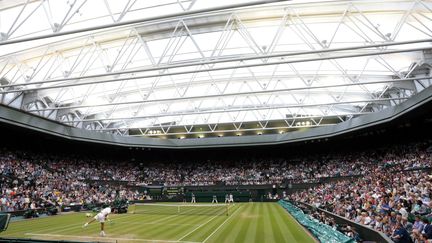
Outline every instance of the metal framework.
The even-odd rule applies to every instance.
[[[147,136],[175,138],[269,133],[285,132],[307,128],[332,125],[400,104],[431,85],[432,51],[432,0],[342,1],[239,1],[235,6],[223,1],[189,0],[142,1],[92,0],[55,1],[45,0],[10,1],[5,0],[0,3],[0,103],[75,127],[127,136]]]

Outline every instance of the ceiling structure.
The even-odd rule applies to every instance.
[[[136,0],[121,1],[115,0],[30,0],[24,1],[1,0],[0,5],[0,103],[74,127],[126,136],[170,138],[193,138],[257,134],[282,133],[338,124],[362,115],[377,112],[402,103],[431,85],[432,41],[432,0],[345,1],[237,1],[235,6],[228,1],[194,0],[166,0],[162,1]]]

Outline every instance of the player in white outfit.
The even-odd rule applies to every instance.
[[[101,229],[100,236],[105,236],[104,227],[105,221],[108,220],[108,216],[111,212],[111,208],[109,207],[102,209],[90,222],[85,223],[83,227],[87,227],[87,226],[95,221],[98,221],[101,225]]]
[[[234,203],[233,195],[230,193],[229,196],[229,203]]]

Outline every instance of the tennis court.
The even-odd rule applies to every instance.
[[[110,216],[112,223],[106,223],[106,237],[99,237],[99,224],[95,223],[90,225],[86,228],[81,227],[88,219],[84,213],[78,213],[12,222],[9,226],[8,230],[2,233],[2,237],[17,237],[22,238],[103,242],[178,242],[182,243],[231,242],[316,242],[285,210],[276,203],[240,203],[229,207],[228,216],[225,206],[215,207],[150,207],[136,208],[137,212]]]

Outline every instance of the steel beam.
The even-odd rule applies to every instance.
[[[57,79],[41,81],[35,81],[30,83],[16,84],[12,84],[0,86],[0,88],[5,87],[10,87],[31,85],[38,84],[45,84],[69,81],[75,81],[85,79],[91,79],[109,76],[117,76],[127,74],[138,73],[143,72],[158,71],[202,65],[206,65],[206,66],[220,63],[237,62],[252,60],[263,59],[278,58],[316,54],[321,54],[345,51],[367,49],[385,47],[415,44],[431,42],[432,44],[432,38],[430,39],[414,40],[410,41],[394,42],[388,42],[377,44],[355,46],[339,48],[331,48],[311,51],[291,52],[286,52],[273,54],[261,55],[223,59],[217,58],[216,60],[212,60],[189,63],[162,65],[154,67],[139,69],[106,73],[78,77]],[[372,55],[386,54],[386,51],[381,51],[374,54],[358,53],[360,54],[352,54],[354,58],[357,55],[365,56]],[[410,49],[406,49],[402,50],[392,50],[391,53],[403,52],[410,51]],[[264,65],[272,65],[276,61],[271,63],[266,63],[256,64],[250,67]],[[418,50],[428,50],[432,48],[425,47]],[[352,56],[346,55],[345,59]],[[297,61],[287,62],[288,63],[293,63]],[[210,71],[207,68],[204,72]],[[325,58],[317,60],[325,60]],[[331,57],[326,59],[332,59]]]
[[[292,60],[272,62],[253,64],[215,68],[175,72],[154,74],[148,75],[139,76],[135,76],[127,78],[123,78],[111,80],[101,80],[81,83],[60,85],[26,89],[18,90],[1,91],[0,94],[16,92],[44,90],[71,87],[87,85],[103,83],[107,83],[131,80],[150,78],[166,76],[180,75],[194,73],[207,72],[236,69],[247,68],[261,66],[267,66],[285,64],[306,62],[310,62],[324,60],[328,60],[350,58],[356,57],[373,56],[391,54],[407,52],[411,52],[429,50],[432,48],[428,47],[423,47],[421,48],[415,48],[400,50],[383,51],[379,52],[371,53],[363,53],[357,54],[341,55],[329,57],[323,57],[303,59]],[[45,83],[50,83],[50,81],[46,81]]]
[[[108,118],[88,119],[84,119],[81,121],[92,121],[115,120],[121,120],[140,119],[144,119],[162,117],[179,116],[192,115],[203,114],[220,113],[239,112],[244,111],[265,110],[269,110],[290,108],[311,107],[315,107],[337,105],[343,104],[368,103],[379,102],[383,101],[394,100],[406,100],[409,98],[384,98],[380,99],[359,100],[349,101],[344,101],[324,103],[310,104],[297,104],[293,105],[271,106],[267,106],[269,105],[258,107],[259,106],[251,107],[246,107],[230,109],[216,110],[199,111],[191,112],[185,112],[163,113],[153,115],[141,116],[128,117],[114,118]]]
[[[145,100],[122,102],[117,102],[100,104],[84,105],[73,106],[55,107],[51,107],[42,110],[51,110],[74,109],[79,109],[81,108],[113,106],[122,105],[130,105],[150,103],[160,103],[172,101],[192,100],[197,99],[207,99],[223,97],[232,96],[240,96],[262,94],[274,93],[307,90],[324,89],[353,86],[364,85],[382,84],[389,83],[400,83],[411,82],[415,80],[430,79],[432,76],[426,76],[428,77],[416,78],[410,78],[391,80],[386,80],[367,82],[350,83],[331,85],[314,86],[282,89],[269,90],[251,91],[247,92],[227,93],[223,94],[207,95],[194,96],[182,97],[159,99]]]
[[[254,1],[246,3],[240,4],[235,4],[218,7],[202,9],[200,10],[187,11],[180,13],[175,14],[161,15],[156,17],[144,18],[134,20],[119,22],[103,25],[88,27],[76,30],[65,31],[32,37],[24,38],[2,41],[0,41],[0,46],[1,46],[19,43],[37,40],[74,34],[92,31],[131,25],[142,23],[151,22],[162,20],[177,19],[183,19],[192,17],[194,15],[206,13],[206,14],[210,14],[213,12],[217,12],[225,10],[242,8],[256,6],[260,5],[273,3],[291,1],[289,0],[266,0],[262,1]]]

